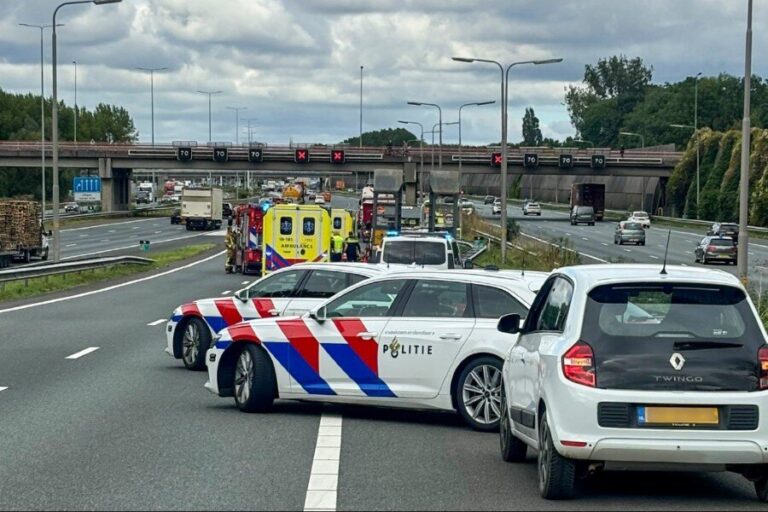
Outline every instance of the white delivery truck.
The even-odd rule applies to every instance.
[[[181,215],[186,221],[186,230],[201,229],[220,229],[222,225],[223,213],[222,215],[223,193],[221,188],[184,188],[181,199]]]

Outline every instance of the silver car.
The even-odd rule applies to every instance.
[[[622,245],[625,243],[632,243],[638,245],[645,245],[646,239],[646,233],[644,227],[638,222],[626,221],[622,221],[617,224],[614,237],[614,244]]]

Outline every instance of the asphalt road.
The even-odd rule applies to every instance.
[[[72,259],[84,257],[107,256],[114,256],[126,254],[136,254],[140,252],[139,244],[140,240],[150,240],[150,250],[156,248],[161,249],[169,244],[180,245],[186,245],[203,242],[208,235],[220,236],[222,232],[194,231],[187,231],[184,225],[171,225],[169,218],[158,218],[138,219],[114,222],[85,227],[66,229],[62,230],[60,245],[62,259]]]
[[[598,476],[586,482],[580,500],[565,503],[547,502],[538,498],[535,463],[512,465],[500,461],[497,435],[469,431],[454,414],[335,406],[279,401],[271,414],[250,415],[237,412],[231,399],[218,399],[203,389],[205,374],[188,372],[164,352],[164,322],[148,326],[166,317],[177,304],[200,297],[228,295],[243,285],[244,277],[223,274],[223,256],[161,277],[86,296],[14,311],[0,312],[0,390],[0,509],[278,509],[303,509],[322,412],[342,415],[337,509],[427,509],[431,510],[528,509],[763,510],[746,480],[731,474],[616,473]],[[99,348],[77,359],[66,359],[91,347]]]

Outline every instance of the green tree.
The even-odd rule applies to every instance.
[[[523,139],[522,144],[526,146],[539,146],[542,144],[543,138],[540,128],[539,120],[536,116],[533,108],[531,106],[530,108],[526,108],[524,116],[522,120],[522,131]]]
[[[385,146],[391,142],[395,147],[402,146],[403,142],[412,141],[419,138],[405,128],[388,128],[375,131],[367,132],[363,132],[363,144],[366,146]],[[341,144],[348,144],[352,146],[359,146],[359,136],[344,139]],[[409,145],[413,145],[418,143],[411,142]]]

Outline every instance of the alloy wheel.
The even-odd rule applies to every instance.
[[[477,422],[484,425],[492,424],[499,421],[502,415],[501,380],[501,371],[496,367],[489,365],[480,365],[473,369],[467,376],[462,388],[462,400],[467,413]]]
[[[250,397],[253,378],[253,361],[250,352],[247,350],[243,350],[239,356],[235,372],[235,377],[234,381],[235,387],[235,392],[237,400],[240,404],[246,403]]]
[[[190,321],[187,325],[184,333],[183,342],[183,357],[185,362],[189,365],[194,365],[197,359],[200,347],[200,331],[198,326],[195,321]]]

